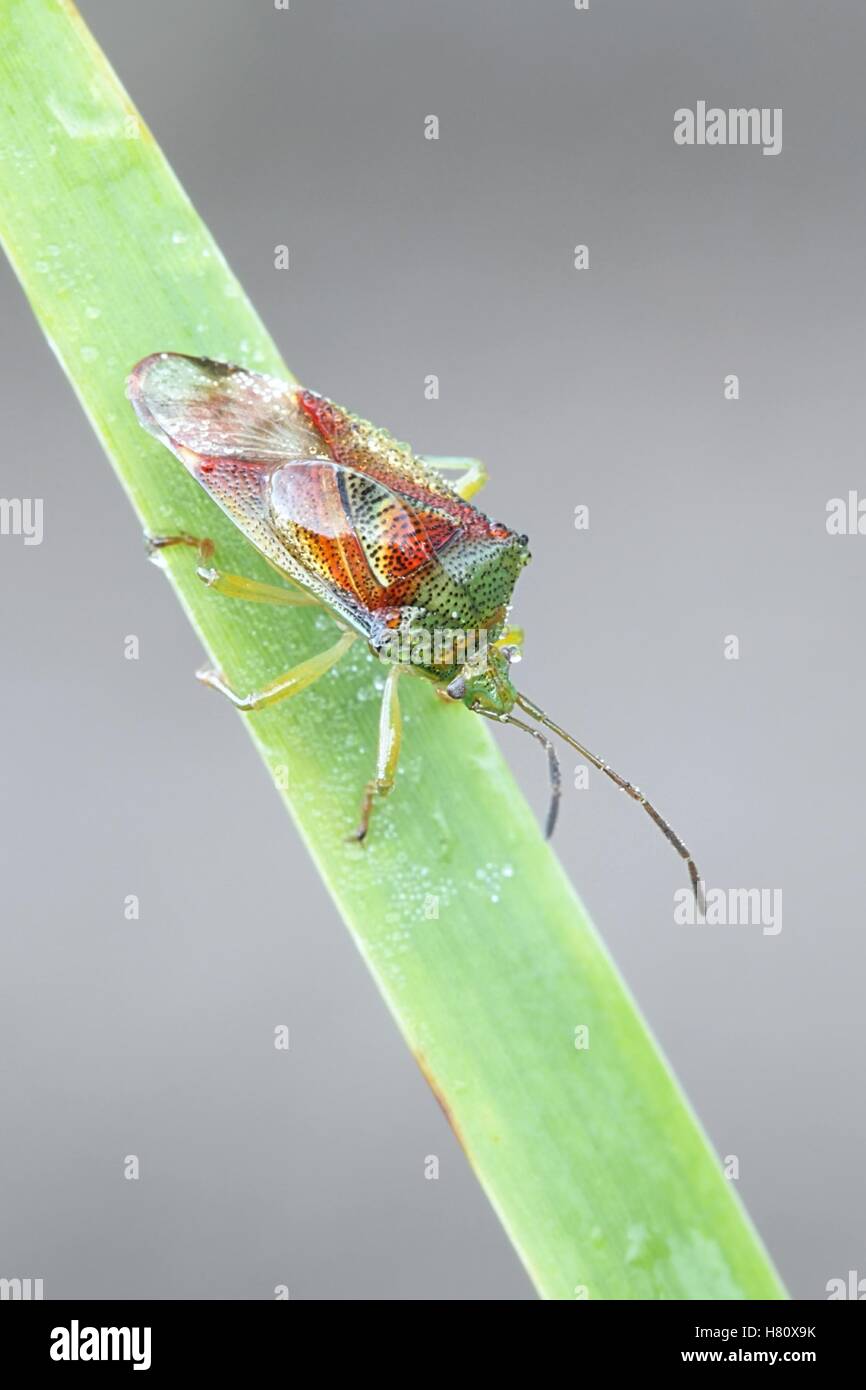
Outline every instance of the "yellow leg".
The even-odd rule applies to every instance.
[[[487,469],[481,460],[470,458],[443,456],[425,456],[421,461],[437,471],[461,470],[462,476],[451,485],[461,498],[468,501],[481,490],[488,480],[489,476]]]
[[[338,662],[356,639],[356,633],[346,630],[333,646],[301,663],[284,675],[260,690],[243,696],[232,690],[219,672],[205,669],[197,672],[197,679],[226,696],[237,709],[245,711],[256,711],[274,704],[283,699],[296,695],[310,686]]]
[[[309,594],[298,586],[292,589],[266,583],[238,575],[199,566],[196,572],[199,578],[214,592],[226,597],[237,598],[242,600],[288,606],[316,606],[320,602],[313,595]]]
[[[366,786],[362,802],[359,828],[351,838],[362,842],[367,834],[374,803],[377,797],[386,795],[393,789],[399,758],[402,733],[402,724],[397,687],[397,682],[401,673],[399,666],[392,666],[386,680],[380,712],[376,775]]]
[[[207,568],[203,565],[197,568],[197,576],[209,587],[223,596],[287,606],[301,606],[316,605],[319,601],[296,584],[290,589]],[[213,556],[216,544],[209,538],[201,539],[186,533],[158,536],[145,533],[145,539],[148,552],[152,557],[160,550],[176,546],[185,546],[197,550],[200,559],[205,562]]]

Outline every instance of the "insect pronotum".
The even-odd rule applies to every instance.
[[[364,791],[356,840],[365,839],[376,800],[388,794],[394,785],[401,739],[398,679],[408,672],[428,679],[441,697],[533,736],[547,752],[551,793],[546,828],[552,834],[561,796],[561,771],[550,733],[564,741],[641,805],[686,863],[694,893],[701,900],[700,876],[688,848],[640,791],[558,725],[512,684],[510,666],[519,655],[521,633],[507,622],[516,579],[530,558],[527,538],[492,520],[471,503],[488,476],[478,460],[419,457],[405,444],[312,391],[234,365],[172,353],[157,353],[140,360],[128,378],[127,392],[141,424],[173,453],[287,584],[273,585],[213,569],[214,542],[184,534],[148,538],[153,549],[182,544],[198,549],[200,579],[221,595],[265,603],[325,606],[339,627],[338,641],[257,691],[236,692],[221,673],[206,669],[197,675],[242,710],[255,711],[303,691],[336,663],[356,640],[362,640],[389,667],[383,695],[375,773]],[[451,483],[442,475],[455,470],[460,475]]]

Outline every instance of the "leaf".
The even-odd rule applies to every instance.
[[[366,848],[346,844],[373,755],[381,667],[355,648],[345,663],[300,698],[244,719],[396,1020],[541,1295],[552,1298],[750,1299],[784,1297],[784,1291],[706,1140],[481,720],[461,708],[445,708],[425,682],[405,681],[405,760],[393,797],[379,810]],[[272,573],[168,453],[139,428],[124,396],[124,377],[137,359],[160,349],[202,354],[288,375],[276,348],[76,11],[66,0],[0,0],[0,235],[30,302],[146,529],[212,536],[221,567],[266,580]],[[171,580],[204,645],[235,686],[255,687],[329,643],[335,631],[329,617],[233,601],[211,595],[194,576],[195,557],[179,549],[167,559]],[[274,905],[285,903],[285,886],[273,868]],[[588,1029],[589,1047],[575,1046],[578,1028]]]

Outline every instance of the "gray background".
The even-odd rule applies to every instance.
[[[865,1270],[863,1178],[863,587],[866,538],[828,538],[825,502],[863,483],[865,13],[861,4],[788,0],[570,5],[479,0],[293,0],[289,15],[264,0],[84,0],[81,7],[300,378],[433,452],[481,453],[494,473],[484,506],[530,534],[535,561],[519,585],[527,689],[654,796],[693,847],[709,884],[783,889],[784,929],[674,927],[670,910],[677,863],[636,810],[599,779],[566,797],[559,849],[720,1152],[740,1158],[739,1188],[794,1294],[818,1299],[829,1278]],[[45,544],[2,538],[2,1146],[0,1275],[44,1277],[46,1295],[268,1298],[280,1282],[297,1298],[527,1299],[533,1292],[294,835],[240,724],[191,679],[201,654],[162,576],[144,562],[136,522],[5,265],[0,267],[2,495],[45,497]],[[784,151],[675,148],[673,110],[697,102],[784,107]],[[507,749],[535,803],[544,800],[537,750],[512,736]],[[125,922],[121,902],[132,891],[142,898],[141,922]],[[292,1026],[289,1056],[273,1051],[272,1027]],[[275,244],[291,246],[291,272],[273,270]],[[141,1156],[141,1181],[123,1181],[126,1153]],[[591,269],[571,268],[576,242],[590,244]],[[573,530],[575,504],[591,506],[591,531]],[[738,372],[742,399],[723,401],[722,380]],[[424,401],[425,374],[440,374],[440,401]],[[443,1162],[438,1184],[422,1178],[427,1153]],[[125,634],[140,636],[141,660],[123,660]],[[422,139],[428,113],[441,118],[439,143]],[[246,814],[230,825],[219,812],[229,796]],[[723,639],[738,634],[740,661],[724,660]]]

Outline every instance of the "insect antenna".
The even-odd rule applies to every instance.
[[[680,838],[639,789],[631,784],[601,758],[591,752],[549,718],[544,711],[519,692],[516,703],[521,709],[571,746],[587,761],[610,779],[623,791],[643,808],[686,864],[692,888],[699,911],[705,912],[705,902],[702,883],[697,867],[691,853]],[[520,727],[530,728],[509,716],[509,722],[520,723]]]
[[[547,755],[550,790],[550,798],[545,825],[545,836],[548,840],[552,835],[557,821],[561,797],[562,780],[560,763],[555,746],[541,731],[510,714],[499,714],[484,708],[479,704],[472,705],[474,711],[498,723],[506,723],[525,731],[543,746]]]

